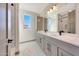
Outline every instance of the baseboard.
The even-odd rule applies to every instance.
[[[22,42],[20,42],[20,44],[30,42],[37,40],[35,39],[31,40]]]

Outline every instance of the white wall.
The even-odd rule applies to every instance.
[[[19,38],[20,39],[19,42],[22,42],[35,39],[35,35],[36,25],[37,16],[38,14],[25,10],[20,9],[19,12],[19,35],[20,33]],[[24,14],[32,16],[31,17],[31,26],[30,30],[28,30],[24,29],[24,21],[23,16]]]

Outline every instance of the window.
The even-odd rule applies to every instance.
[[[29,29],[30,27],[30,16],[26,15],[24,15],[24,29]]]

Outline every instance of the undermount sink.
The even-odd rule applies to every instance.
[[[48,32],[41,31],[40,33],[44,34],[45,35],[49,36],[60,39],[64,40],[65,39],[70,39],[75,38],[73,34],[66,33],[62,33],[62,36],[61,34],[60,36],[58,32],[52,32],[46,31]]]
[[[60,36],[58,32],[46,32],[46,34],[53,36]]]
[[[57,38],[66,39],[70,39],[71,37],[66,33],[62,33],[62,35],[58,35],[60,34],[57,32],[53,32],[49,33],[46,33],[50,36],[52,36]]]

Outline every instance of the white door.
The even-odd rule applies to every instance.
[[[4,57],[5,55],[11,55],[11,53],[15,53],[15,50],[18,51],[19,47],[18,45],[19,43],[18,44],[19,40],[18,39],[20,39],[18,38],[18,13],[17,12],[18,12],[18,8],[16,7],[17,4],[6,4],[6,3],[0,3],[0,57],[2,54]],[[14,48],[16,49],[14,50]],[[17,42],[16,39],[17,39]],[[16,50],[17,47],[17,50]],[[15,6],[15,7],[14,6]]]
[[[7,39],[6,33],[7,35],[6,28],[6,14],[7,16],[6,11],[6,4],[4,3],[0,3],[0,56],[3,55],[3,56],[7,55],[8,50],[7,47],[7,42],[8,44]]]
[[[14,23],[13,25],[14,21],[14,6],[9,3],[8,6],[8,38],[9,42],[8,47],[8,55],[10,56],[14,54],[16,52],[13,52],[16,51],[12,49],[14,49]],[[12,51],[12,50],[13,50],[13,51]]]
[[[8,55],[11,55],[9,56],[13,55],[12,56],[15,55],[16,52],[19,51],[19,37],[18,39],[19,34],[18,31],[19,33],[18,22],[19,22],[18,19],[18,4],[9,3],[8,6],[8,40],[10,40],[10,41],[8,45]]]

